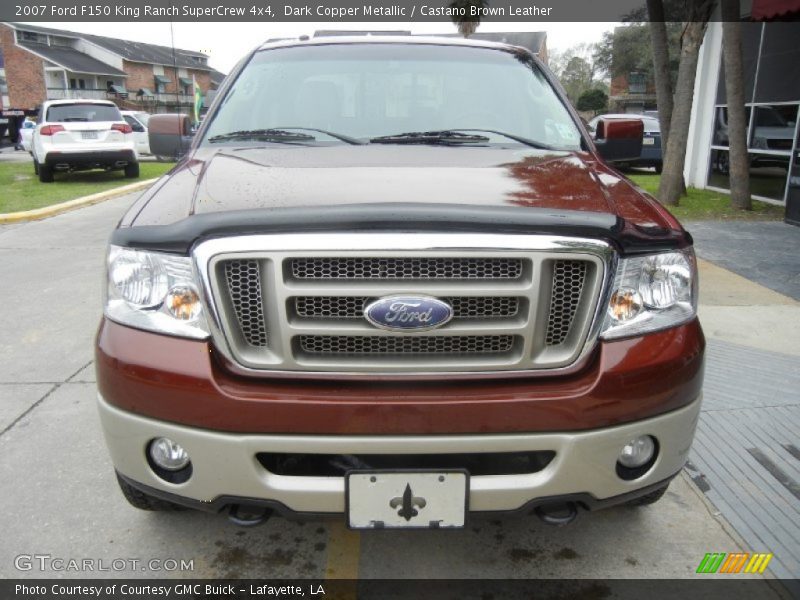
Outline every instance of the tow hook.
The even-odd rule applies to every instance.
[[[272,509],[266,508],[254,509],[261,512],[253,513],[247,512],[247,507],[243,508],[241,505],[235,504],[229,508],[228,519],[233,523],[242,527],[253,527],[264,523],[271,517],[273,513]]]
[[[534,509],[534,513],[545,523],[555,526],[564,526],[570,524],[577,516],[578,512],[575,503],[571,502],[562,504],[558,504],[539,506]]]

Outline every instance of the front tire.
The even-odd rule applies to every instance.
[[[54,180],[54,175],[52,167],[46,164],[38,164],[38,173],[39,181],[43,183],[52,183]]]
[[[184,508],[176,504],[154,497],[143,492],[132,486],[123,479],[117,473],[117,480],[120,488],[125,498],[132,506],[140,510],[151,511],[166,511],[171,512],[184,510]]]
[[[627,506],[636,507],[647,506],[658,502],[665,494],[669,486],[669,483],[641,497],[631,500],[626,503]]]
[[[138,178],[140,174],[140,169],[138,161],[137,163],[128,163],[124,169],[124,173],[126,178]]]

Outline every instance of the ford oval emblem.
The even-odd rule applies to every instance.
[[[434,329],[447,323],[453,316],[453,309],[449,304],[433,297],[423,296],[410,296],[398,295],[378,299],[365,306],[364,311],[365,318],[374,326],[383,329],[393,331],[417,331]]]

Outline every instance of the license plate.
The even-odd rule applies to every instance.
[[[81,134],[82,139],[87,140],[93,140],[98,139],[98,132],[96,131],[82,131]]]
[[[401,471],[351,471],[346,476],[346,495],[348,526],[353,529],[414,528],[420,529],[435,528],[464,528],[468,501],[468,474],[464,471],[409,472]]]
[[[643,142],[642,140],[643,145],[654,145],[655,143],[655,138],[643,138]]]

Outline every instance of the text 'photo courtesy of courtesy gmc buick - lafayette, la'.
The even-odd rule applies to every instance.
[[[153,115],[149,123],[151,151],[158,155],[184,154],[177,166],[135,201],[110,238],[104,315],[95,342],[98,400],[102,425],[122,492],[134,507],[150,510],[189,508],[226,513],[236,524],[258,524],[271,516],[340,518],[351,528],[458,528],[471,516],[523,511],[560,525],[573,519],[579,510],[655,503],[687,460],[701,404],[705,341],[697,317],[697,272],[691,237],[668,211],[605,162],[640,156],[642,120],[600,120],[592,140],[549,71],[524,48],[454,39],[379,36],[300,39],[268,43],[251,52],[227,78],[188,148],[186,115]]]

